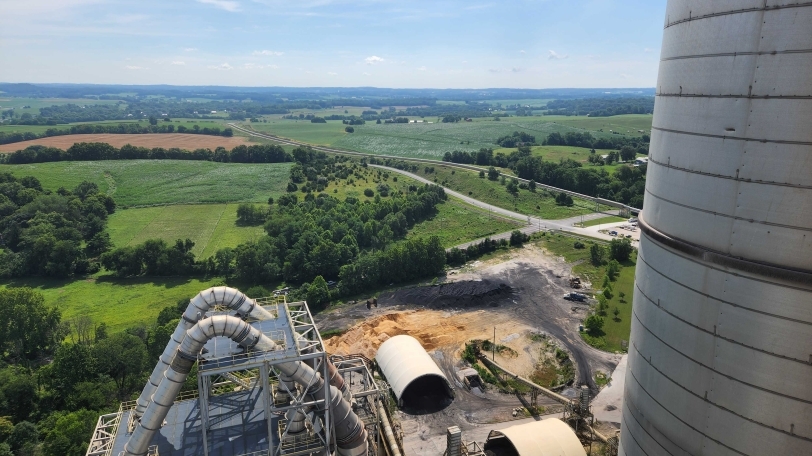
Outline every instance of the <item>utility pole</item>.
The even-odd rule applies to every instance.
[[[495,356],[496,338],[496,329],[494,325],[494,333],[492,351],[492,359],[495,363]]]

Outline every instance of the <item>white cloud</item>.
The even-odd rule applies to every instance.
[[[242,69],[265,69],[263,68],[275,69],[280,68],[276,65],[264,65],[253,63],[246,63],[241,66]]]
[[[194,52],[198,50],[197,48],[184,48],[184,51],[187,52]]]
[[[373,65],[379,63],[385,62],[385,59],[382,58],[374,55],[364,59],[367,65]]]
[[[149,69],[144,67],[131,65],[127,65],[126,67],[125,65],[125,69],[130,70],[144,70]]]
[[[425,71],[428,69],[424,66],[422,66],[417,68],[418,71]]]
[[[559,54],[553,50],[549,50],[549,54],[548,59],[553,60],[559,60],[566,59],[570,56],[567,54],[563,54],[565,55]]]
[[[520,50],[519,53],[524,54],[527,52],[524,50]]]
[[[647,53],[653,52],[652,51],[652,49],[647,47],[645,49],[644,47],[644,52]]]
[[[328,72],[327,75],[330,76],[337,76],[337,73],[333,72]]]
[[[280,56],[284,54],[283,52],[267,50],[263,50],[259,51],[255,51],[251,54],[253,55],[258,56]]]
[[[222,63],[224,64],[213,66],[208,66],[209,69],[222,70],[232,70],[233,68],[230,64],[226,63]]]
[[[361,73],[365,76],[370,76],[371,74],[367,72],[366,72]]]
[[[174,65],[184,65],[187,64],[183,61],[172,61],[171,64]]]
[[[211,5],[229,12],[235,12],[240,11],[240,5],[238,2],[231,0],[197,0],[197,2],[204,4]]]
[[[512,69],[511,67],[511,72],[516,73],[522,72],[526,70],[523,68],[513,67]]]

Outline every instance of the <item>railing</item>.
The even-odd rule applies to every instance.
[[[90,444],[85,456],[110,456],[113,450],[113,446],[122,415],[121,407],[118,412],[100,416],[97,422]]]

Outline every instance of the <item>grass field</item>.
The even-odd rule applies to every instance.
[[[489,216],[487,212],[466,204],[451,199],[439,205],[437,214],[430,219],[418,224],[408,233],[407,238],[426,237],[437,235],[440,239],[444,247],[448,248],[483,237],[508,231],[520,227],[518,223],[504,219]]]
[[[225,247],[234,247],[244,242],[256,239],[264,234],[262,226],[238,226],[236,212],[238,204],[205,204],[203,205],[182,205],[127,209],[118,211],[109,218],[108,231],[115,247],[140,244],[149,239],[160,238],[171,244],[178,239],[190,239],[196,243],[192,251],[199,260],[210,257],[218,250]]]
[[[0,110],[4,110],[10,108],[14,108],[15,114],[30,113],[38,116],[40,108],[66,104],[89,105],[101,104],[112,105],[118,103],[118,100],[77,99],[51,98],[34,98],[12,97],[5,97],[0,93]],[[30,106],[30,108],[23,108],[23,106]]]
[[[24,149],[33,145],[41,145],[66,150],[76,143],[85,142],[91,142],[106,143],[118,148],[122,147],[128,144],[140,147],[153,148],[160,147],[168,149],[173,148],[190,151],[201,148],[213,150],[219,147],[230,149],[248,142],[244,137],[236,136],[228,137],[209,135],[182,133],[144,134],[122,134],[106,133],[104,134],[89,134],[61,135],[41,138],[25,141],[0,145],[0,152],[12,152]]]
[[[595,219],[587,221],[582,224],[581,223],[575,224],[578,226],[585,227],[589,227],[603,224],[612,223],[623,222],[629,219],[615,216],[602,217],[604,218]]]
[[[339,121],[329,121],[325,124],[313,124],[308,121],[296,121],[277,118],[265,123],[254,123],[249,125],[260,131],[313,144],[332,146],[365,153],[417,158],[440,159],[445,153],[457,150],[473,152],[483,148],[495,148],[497,138],[519,130],[534,135],[539,143],[551,132],[589,131],[596,136],[611,136],[610,129],[630,130],[629,136],[639,136],[638,129],[644,129],[649,132],[651,125],[651,116],[641,115],[629,115],[604,118],[570,117],[560,116],[530,117],[509,117],[497,122],[489,118],[477,119],[473,122],[437,123],[435,119],[425,118],[435,123],[399,124],[376,124],[372,122],[354,127],[356,133],[348,134],[343,131],[345,126]]]
[[[36,176],[46,189],[55,190],[62,186],[71,190],[84,180],[95,182],[101,189],[114,197],[119,207],[195,203],[266,202],[269,197],[277,197],[283,194],[287,183],[290,164],[227,164],[204,161],[160,160],[61,162],[21,165],[0,165],[0,172],[10,172],[19,177]]]
[[[559,206],[555,204],[554,196],[544,190],[538,190],[534,193],[527,190],[520,190],[516,197],[507,192],[504,186],[498,181],[493,181],[479,177],[478,173],[441,165],[433,165],[434,172],[426,173],[425,168],[422,164],[417,174],[428,179],[433,180],[454,190],[489,204],[522,213],[547,219],[561,219],[594,212],[594,204],[576,198],[574,207]]]
[[[131,326],[154,323],[156,316],[164,307],[174,305],[179,299],[189,299],[204,289],[216,285],[222,285],[221,279],[207,280],[184,278],[146,278],[116,279],[106,276],[81,280],[61,280],[36,278],[16,280],[0,284],[0,286],[28,286],[43,294],[46,305],[57,306],[61,311],[65,321],[80,315],[87,315],[97,324],[104,322],[112,332],[121,331]]]

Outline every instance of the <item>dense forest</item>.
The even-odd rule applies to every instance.
[[[548,102],[545,115],[585,116],[596,117],[605,117],[626,114],[653,114],[654,104],[654,97],[613,97],[611,98],[606,97],[602,98],[566,99],[561,99]]]
[[[41,163],[48,162],[71,161],[120,160],[149,159],[158,160],[166,159],[179,160],[197,160],[230,163],[279,163],[292,161],[293,157],[280,146],[276,145],[241,145],[228,150],[222,147],[218,147],[213,151],[209,149],[198,149],[191,151],[175,148],[166,149],[162,148],[149,148],[127,145],[117,148],[106,143],[76,143],[66,150],[50,147],[36,145],[8,154],[0,155],[0,163],[13,164]]]
[[[84,182],[71,191],[61,188],[57,192],[44,191],[39,181],[33,177],[18,179],[7,172],[0,175],[0,277],[40,276],[67,277],[76,274],[92,273],[98,271],[98,265],[90,261],[110,247],[109,235],[105,231],[107,217],[115,211],[117,205],[111,197],[100,192],[95,183]]]

